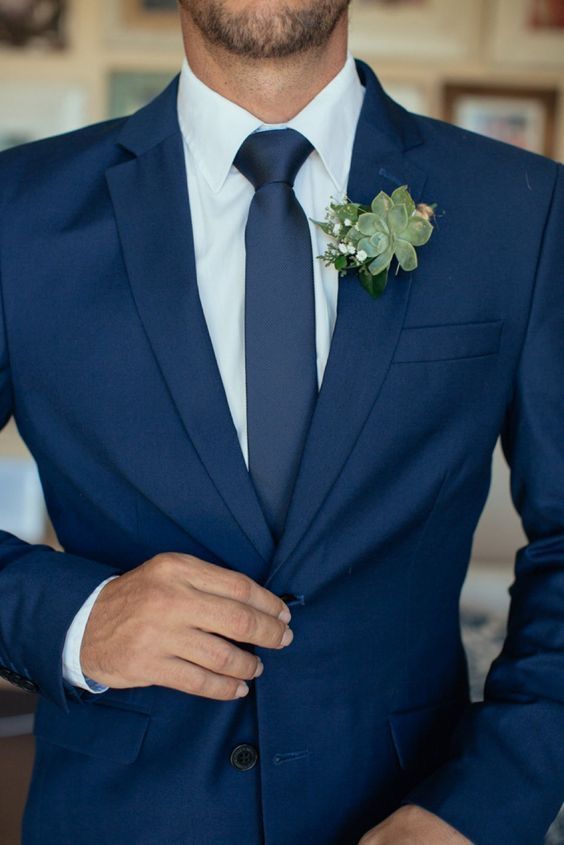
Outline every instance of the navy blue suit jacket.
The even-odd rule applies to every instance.
[[[393,275],[382,298],[372,299],[353,276],[339,280],[338,322],[282,539],[274,544],[243,460],[198,297],[181,135],[176,116],[177,80],[137,114],[4,152],[0,157],[2,318],[0,337],[0,424],[12,416],[38,464],[49,512],[64,553],[0,534],[0,663],[12,679],[37,684],[40,695],[36,725],[37,755],[24,822],[24,845],[126,844],[354,845],[363,833],[404,802],[416,802],[447,820],[478,845],[540,843],[564,796],[564,168],[553,161],[404,110],[387,96],[369,66],[356,60],[367,93],[356,133],[348,195],[367,204],[379,190],[408,184],[415,199],[438,203],[437,228],[414,273]],[[277,594],[292,594],[294,642],[284,651],[259,650],[266,668],[246,698],[224,703],[156,686],[94,694],[76,690],[62,679],[61,656],[66,629],[86,596],[106,576],[128,570],[164,550],[184,552],[249,574]],[[487,678],[484,702],[469,703],[467,667],[460,636],[458,605],[474,531],[490,485],[492,450],[500,433],[511,472],[511,492],[529,541],[518,550],[507,639]],[[258,763],[245,772],[230,764],[231,749],[242,742],[258,749]]]

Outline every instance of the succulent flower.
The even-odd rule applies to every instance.
[[[377,297],[383,293],[388,279],[388,272],[394,256],[397,262],[396,276],[400,268],[409,273],[418,267],[416,248],[427,243],[434,229],[431,221],[434,216],[434,207],[423,203],[416,205],[408,190],[408,186],[400,186],[390,196],[382,191],[373,199],[370,206],[352,203],[346,197],[343,203],[331,202],[327,210],[325,221],[314,221],[327,234],[338,242],[329,244],[325,253],[321,257],[327,266],[332,263],[342,276],[352,269],[356,269],[362,284],[372,296]]]

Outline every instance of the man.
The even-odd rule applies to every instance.
[[[180,11],[187,59],[179,78],[137,114],[7,152],[0,157],[2,310],[0,422],[13,415],[39,467],[50,515],[64,553],[1,535],[0,661],[6,678],[40,693],[36,723],[37,755],[23,826],[24,844],[110,843],[384,845],[458,843],[530,845],[541,841],[564,796],[563,608],[564,604],[564,310],[564,168],[549,160],[406,111],[387,97],[370,68],[347,52],[347,0],[183,0]],[[487,678],[484,702],[469,703],[467,670],[459,631],[458,602],[476,524],[488,493],[492,450],[499,433],[512,473],[512,495],[530,541],[517,554],[507,641]],[[353,273],[344,279],[318,258],[327,240],[317,225],[332,195],[361,203],[406,184],[416,202],[437,203],[436,228],[415,272],[392,273],[382,297],[372,298]]]

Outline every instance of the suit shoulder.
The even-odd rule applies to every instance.
[[[470,176],[481,183],[490,192],[495,190],[496,184],[500,181],[518,182],[523,184],[526,191],[543,190],[551,190],[557,177],[559,164],[551,158],[478,133],[452,124],[440,119],[416,114],[412,114],[425,140],[432,148],[436,159],[445,163],[464,180]]]
[[[109,166],[115,156],[116,140],[122,126],[127,118],[116,118],[92,124],[76,130],[23,144],[0,152],[0,191],[3,196],[12,197],[27,186],[41,184],[68,174],[72,176],[73,171],[84,173],[85,168]]]

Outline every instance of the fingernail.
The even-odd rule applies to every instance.
[[[281,643],[284,647],[285,646],[291,643],[294,637],[293,632],[290,628],[287,628],[285,632],[284,633]]]
[[[258,660],[258,665],[254,675],[253,674],[253,678],[255,678],[261,675],[264,669],[264,665],[260,658]]]
[[[248,686],[245,682],[241,682],[238,686],[236,692],[236,697],[242,697],[246,695],[249,691],[249,687]]]
[[[290,610],[286,607],[281,610],[278,616],[278,619],[287,623],[289,623],[291,619],[291,615]]]

